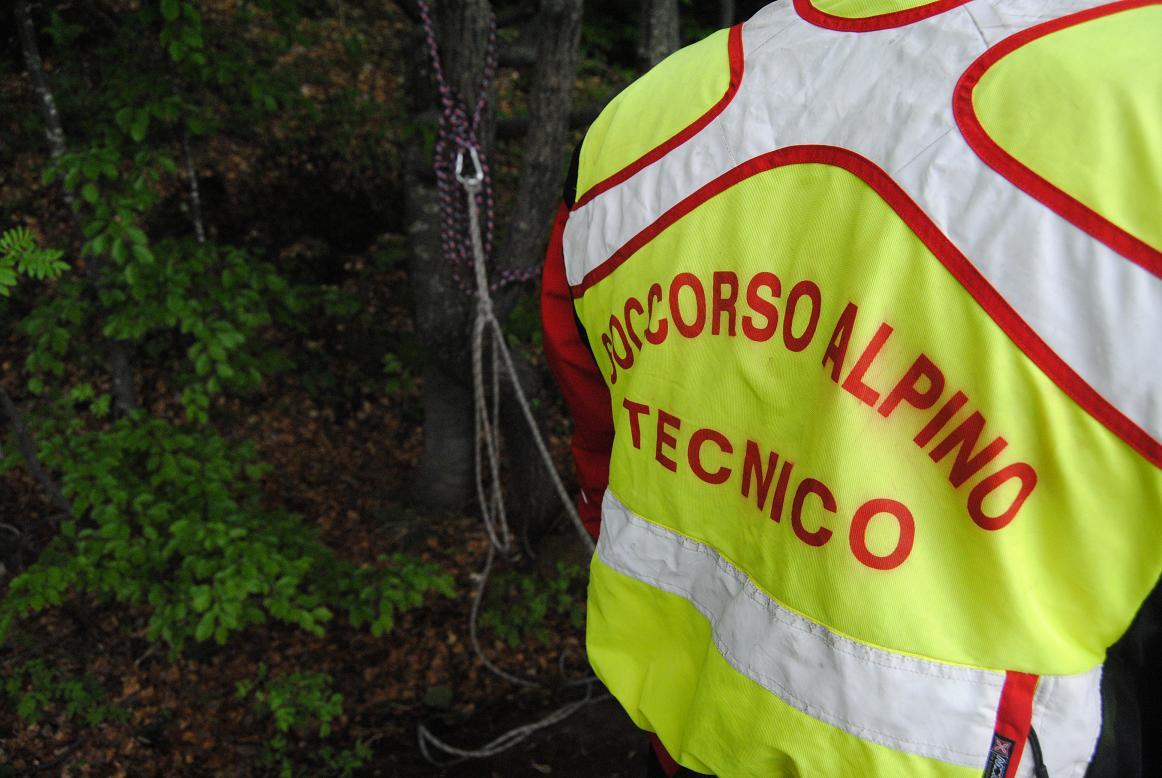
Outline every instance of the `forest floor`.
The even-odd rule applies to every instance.
[[[0,647],[0,776],[258,776],[262,775],[473,776],[635,776],[644,774],[646,740],[599,684],[592,684],[593,701],[563,722],[537,732],[511,750],[491,758],[438,767],[423,758],[416,742],[420,724],[455,747],[474,750],[513,728],[531,723],[584,696],[586,688],[567,681],[587,676],[582,625],[587,560],[571,526],[564,520],[539,547],[541,557],[499,563],[483,611],[480,643],[491,660],[508,672],[543,684],[547,690],[523,688],[490,673],[470,645],[468,616],[489,540],[471,507],[447,516],[424,516],[411,507],[407,489],[422,447],[417,386],[362,401],[360,408],[338,410],[298,387],[292,376],[266,388],[260,406],[237,404],[221,408],[221,417],[240,439],[256,440],[261,458],[275,467],[262,484],[271,504],[294,511],[318,529],[326,544],[351,561],[371,562],[381,554],[403,551],[434,563],[454,578],[454,598],[429,594],[423,606],[399,616],[393,631],[378,638],[335,619],[322,638],[277,623],[251,627],[222,646],[198,643],[172,659],[163,645],[146,639],[149,611],[75,597],[66,605],[20,623],[7,647]],[[282,746],[274,723],[239,695],[238,686],[265,672],[270,677],[305,671],[328,673],[344,707],[328,736],[291,731]],[[21,718],[1,682],[30,659],[42,659],[61,683],[82,677],[89,686],[78,707],[67,691],[41,701],[35,722]],[[0,515],[42,544],[49,538],[35,531],[47,509],[36,483],[18,470],[0,479]],[[552,447],[562,465],[567,461],[567,426],[558,409],[550,423]],[[78,711],[91,696],[100,699],[105,711],[91,724]],[[0,575],[0,597],[7,589],[13,570]]]
[[[583,631],[568,614],[551,611],[536,624],[515,624],[516,638],[502,639],[487,625],[480,631],[484,649],[505,671],[543,683],[555,692],[521,688],[488,672],[470,645],[467,615],[488,542],[478,520],[470,516],[418,517],[399,499],[409,470],[400,453],[416,454],[418,431],[401,426],[391,401],[368,405],[344,423],[303,396],[284,396],[276,407],[255,415],[246,426],[276,469],[265,487],[283,504],[315,520],[328,544],[353,559],[373,559],[377,554],[404,549],[435,563],[454,576],[456,597],[429,596],[423,607],[402,615],[391,633],[378,638],[335,622],[321,638],[278,625],[253,626],[223,647],[203,643],[172,660],[163,647],[145,640],[147,612],[78,599],[23,625],[14,651],[0,655],[0,678],[31,656],[45,659],[63,672],[94,677],[123,718],[91,726],[70,715],[66,705],[49,703],[40,721],[25,723],[9,705],[0,705],[0,776],[277,775],[268,746],[274,734],[269,722],[257,718],[235,689],[264,665],[272,675],[307,670],[329,672],[343,698],[343,714],[328,738],[302,738],[284,751],[295,776],[330,773],[321,749],[348,750],[361,741],[370,751],[355,775],[537,776],[542,775],[634,776],[644,774],[645,739],[597,683],[591,693],[596,700],[563,722],[540,731],[502,755],[440,768],[423,759],[416,742],[420,724],[454,746],[477,749],[503,733],[541,718],[586,694],[584,686],[568,686],[563,675],[584,676]],[[0,503],[4,516],[28,520],[45,511],[34,483],[14,474],[7,477]],[[561,524],[552,556],[581,567],[584,556],[568,525]],[[520,595],[510,589],[486,600],[485,612]],[[542,579],[513,570],[499,573],[498,583]],[[583,579],[567,581],[576,607],[583,607]],[[9,579],[0,577],[0,595]]]

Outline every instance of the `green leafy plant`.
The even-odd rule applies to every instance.
[[[481,625],[490,629],[511,648],[516,648],[530,636],[545,644],[551,637],[544,623],[551,614],[566,617],[574,627],[582,627],[584,622],[584,571],[576,565],[557,563],[554,575],[547,576],[509,571],[498,573],[493,580],[480,617]]]
[[[267,337],[273,323],[301,311],[302,298],[272,265],[247,248],[214,241],[196,213],[174,225],[172,198],[194,184],[174,160],[188,155],[189,139],[231,126],[239,133],[296,100],[297,86],[257,62],[286,48],[292,37],[269,36],[264,47],[245,34],[249,25],[212,26],[189,0],[163,0],[122,10],[106,36],[87,37],[66,7],[53,12],[48,28],[54,45],[87,45],[86,58],[66,57],[51,75],[72,143],[47,163],[41,183],[61,188],[74,208],[85,272],[63,276],[51,290],[37,290],[21,309],[30,311],[19,324],[31,346],[25,363],[29,391],[36,396],[28,420],[42,465],[58,479],[71,511],[34,563],[12,580],[0,607],[0,642],[17,620],[59,606],[76,593],[149,610],[148,636],[179,653],[190,641],[224,643],[247,626],[279,620],[318,635],[338,613],[379,635],[389,632],[399,611],[418,606],[430,590],[451,594],[451,579],[437,567],[399,555],[362,567],[340,559],[294,514],[265,507],[259,485],[265,469],[251,444],[221,435],[213,417],[217,398],[254,393],[281,358]],[[113,395],[103,374],[108,344],[118,344],[128,359],[148,356],[154,376],[185,413],[147,411]],[[64,272],[60,251],[39,248],[27,228],[13,228],[0,235],[0,294],[8,294],[20,273],[41,279]],[[293,2],[266,0],[238,8],[238,14],[264,13],[293,29]],[[77,88],[78,68],[101,72],[100,86]],[[22,466],[18,446],[6,446],[0,471]],[[347,316],[346,300],[331,300]]]
[[[16,666],[15,670],[0,682],[0,690],[19,716],[27,723],[34,723],[57,711],[67,719],[80,719],[92,727],[110,721],[125,721],[126,715],[123,709],[108,701],[106,692],[96,677],[89,673],[70,675],[42,659],[34,659]]]
[[[58,250],[40,247],[29,230],[22,226],[8,229],[0,233],[0,296],[8,296],[18,280],[18,276],[23,275],[39,280],[56,277],[68,269],[68,265],[60,259],[64,253]]]
[[[393,352],[383,356],[383,369],[387,379],[385,387],[388,393],[393,394],[400,392],[408,393],[414,390],[417,385],[416,377],[408,366],[399,355]]]
[[[176,653],[190,640],[223,643],[236,631],[274,618],[320,635],[336,611],[345,612],[355,626],[368,626],[377,636],[391,630],[397,612],[420,605],[426,592],[434,590],[452,595],[451,578],[437,567],[405,556],[383,557],[380,564],[361,568],[337,558],[295,515],[262,508],[256,482],[268,469],[256,460],[253,445],[231,443],[205,427],[183,427],[139,413],[117,420],[99,431],[87,431],[75,417],[44,438],[43,462],[63,472],[62,488],[78,518],[68,519],[36,564],[14,579],[0,608],[0,640],[15,619],[61,604],[70,592],[89,592],[107,601],[152,607],[148,637],[165,641]],[[71,394],[76,400],[107,408],[107,396],[94,400],[86,390]]]
[[[265,663],[260,663],[255,678],[236,684],[236,695],[239,700],[251,699],[256,714],[274,724],[275,733],[264,749],[261,760],[264,765],[275,769],[285,778],[293,777],[296,760],[291,752],[291,738],[302,739],[312,738],[325,739],[331,735],[333,723],[343,715],[343,695],[334,690],[332,676],[319,672],[302,672],[271,676]],[[370,755],[370,748],[360,740],[350,750],[327,745],[312,750],[312,758],[303,759],[310,775],[349,776],[365,764]]]

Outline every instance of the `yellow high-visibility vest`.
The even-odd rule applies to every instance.
[[[588,607],[588,652],[595,670],[639,726],[655,732],[679,764],[724,776],[1030,776],[1034,765],[1025,741],[1033,728],[1051,777],[1083,775],[1101,727],[1100,677],[1106,650],[1123,634],[1162,571],[1162,24],[1162,3],[1022,0],[796,0],[771,4],[748,22],[675,53],[614,100],[591,128],[580,151],[577,201],[563,229],[563,254],[576,312],[611,393],[615,437]]]

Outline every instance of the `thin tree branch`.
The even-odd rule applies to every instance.
[[[44,119],[46,137],[52,157],[55,161],[66,153],[66,143],[63,128],[54,97],[46,78],[43,63],[36,40],[36,35],[27,0],[17,0],[14,8],[17,25],[17,30],[25,63]],[[63,195],[72,210],[75,202],[71,193],[65,190]]]
[[[189,188],[190,202],[190,214],[198,244],[201,245],[207,242],[202,214],[200,191],[190,144],[188,130],[183,124],[182,133],[182,142],[185,165]]]
[[[189,212],[197,243],[202,246],[206,241],[200,192],[191,146],[189,130],[183,110],[182,114],[179,119],[181,126],[181,139],[185,171],[189,189]],[[171,75],[170,82],[171,94],[176,98],[180,98],[179,78],[176,68],[171,64]]]
[[[46,130],[46,137],[53,160],[60,159],[67,151],[66,137],[54,97],[46,78],[43,62],[36,39],[36,32],[27,0],[16,0],[14,10],[23,56],[39,103]],[[107,346],[114,400],[118,413],[124,414],[136,408],[138,404],[129,347],[125,341],[108,339]],[[62,194],[70,210],[79,240],[83,241],[77,205],[71,192],[61,186]],[[87,266],[86,275],[94,291],[100,276],[100,263],[94,256]]]
[[[40,485],[51,505],[58,511],[67,515],[71,515],[71,506],[58,485],[41,465],[36,451],[36,447],[19,411],[5,387],[0,384],[0,411],[11,426],[16,435],[19,448],[29,471]],[[55,529],[57,523],[55,514],[48,519]]]

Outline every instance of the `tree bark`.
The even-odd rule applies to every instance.
[[[725,28],[732,26],[735,22],[735,4],[734,0],[720,0],[719,7],[720,9],[719,28]]]
[[[474,494],[475,442],[467,344],[473,304],[455,285],[439,248],[438,201],[425,169],[431,162],[414,155],[408,186],[408,223],[412,246],[412,277],[416,324],[425,344],[425,454],[417,480],[417,494],[430,508],[461,508]],[[529,96],[529,119],[525,130],[520,172],[501,251],[496,253],[493,280],[502,272],[537,268],[542,259],[567,164],[571,101],[579,53],[582,0],[543,0],[527,37],[537,46]],[[559,511],[554,491],[525,420],[513,397],[511,384],[504,382],[502,421],[509,473],[507,494],[514,527],[523,537],[536,536]],[[475,97],[487,54],[488,4],[482,0],[440,3],[437,20],[443,67],[451,87],[470,101]],[[521,385],[535,405],[542,392],[542,377],[516,352]],[[511,287],[494,296],[498,318],[503,322],[524,291]],[[482,133],[488,151],[492,125]]]
[[[471,310],[468,298],[455,283],[441,252],[439,229],[440,221],[437,192],[433,181],[425,181],[414,168],[408,175],[406,207],[408,231],[411,245],[410,271],[416,329],[424,348],[423,378],[424,452],[414,488],[414,497],[429,509],[450,510],[462,508],[473,497],[474,433],[468,342]]]
[[[439,200],[430,155],[420,148],[412,149],[406,171],[406,216],[411,247],[410,270],[415,324],[424,350],[424,453],[414,487],[414,497],[429,510],[451,510],[463,508],[475,494],[474,469],[475,455],[469,343],[473,301],[455,280],[452,268],[441,253]],[[486,62],[491,9],[487,0],[447,0],[436,5],[435,20],[445,76],[453,90],[474,106]],[[422,40],[417,38],[417,72],[413,75],[416,123],[430,127],[434,124],[434,89],[423,74],[429,71]],[[487,157],[491,146],[492,119],[486,115],[479,137]],[[470,284],[472,268],[460,268],[461,277]]]
[[[499,119],[496,124],[496,138],[500,141],[507,140],[524,139],[529,133],[535,123],[533,117],[523,116]],[[585,128],[592,124],[609,102],[605,101],[601,103],[592,103],[571,109],[567,118],[567,129],[571,130]]]
[[[543,0],[533,37],[538,41],[537,64],[528,101],[530,124],[525,141],[518,188],[513,204],[507,240],[497,265],[505,269],[521,269],[537,266],[542,258],[553,215],[559,204],[561,185],[568,157],[566,144],[579,51],[582,8],[582,0]]]
[[[190,219],[195,231],[196,242],[200,245],[204,245],[206,241],[206,235],[202,213],[200,189],[193,157],[191,147],[188,129],[183,126],[182,131],[182,141],[184,162],[189,190],[189,199]]]
[[[543,0],[530,37],[537,42],[536,67],[529,96],[529,128],[525,140],[518,188],[512,208],[507,239],[497,263],[499,269],[516,271],[538,267],[543,259],[553,216],[558,207],[569,151],[567,147],[572,99],[578,62],[582,12],[582,0]],[[510,463],[510,504],[516,530],[527,540],[536,539],[560,511],[556,495],[531,431],[512,393],[512,387],[508,384],[502,413]],[[518,352],[513,352],[522,388],[535,407],[544,396],[543,384],[536,370]],[[499,317],[503,321],[519,298],[518,291],[509,289],[497,299]]]
[[[67,151],[66,137],[52,90],[48,84],[29,7],[27,0],[17,0],[14,6],[18,34],[24,59],[41,111],[50,152],[54,160],[61,158]],[[138,407],[138,402],[130,353],[130,343],[111,339],[107,343],[108,364],[112,379],[115,410],[121,415]],[[78,241],[83,242],[76,201],[72,194],[62,186],[61,191],[71,214]],[[86,275],[95,291],[100,278],[100,263],[94,256],[88,264]]]
[[[651,68],[678,48],[680,42],[678,0],[642,0],[639,46],[638,51],[639,65],[643,71]]]

